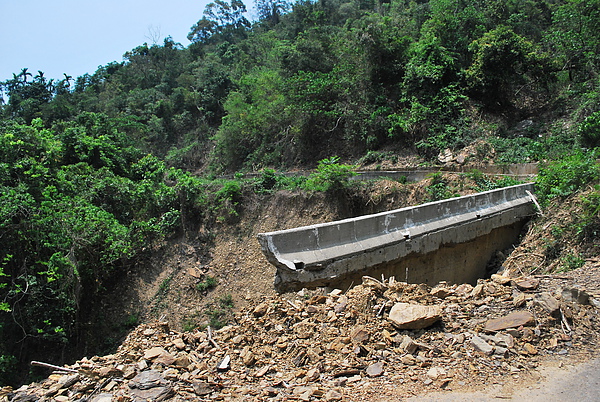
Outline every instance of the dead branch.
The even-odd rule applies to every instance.
[[[74,373],[78,373],[78,371],[74,369],[67,368],[54,365],[47,363],[36,361],[31,361],[30,365],[35,366],[36,366],[53,369],[53,370],[67,372]]]
[[[215,348],[220,349],[220,347],[216,342],[212,336],[212,330],[210,326],[207,327],[208,336],[208,340],[213,344]]]

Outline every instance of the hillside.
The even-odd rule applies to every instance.
[[[396,400],[433,391],[482,390],[491,383],[508,384],[499,395],[506,398],[523,386],[539,380],[538,368],[557,365],[566,367],[597,355],[600,264],[595,242],[571,242],[569,237],[562,238],[560,258],[544,261],[540,256],[548,255],[550,235],[540,237],[540,230],[568,231],[574,224],[573,214],[565,214],[565,205],[551,205],[529,225],[521,243],[501,263],[506,275],[480,280],[476,287],[467,284],[409,285],[386,278],[385,282],[367,278],[360,285],[348,290],[315,289],[282,295],[275,294],[271,287],[274,271],[259,252],[254,237],[256,232],[335,219],[351,213],[348,204],[335,205],[321,196],[309,197],[281,191],[259,202],[247,202],[236,223],[226,224],[215,234],[221,239],[200,262],[198,250],[189,240],[163,246],[157,256],[155,277],[133,272],[111,292],[103,308],[110,319],[137,308],[144,323],[136,327],[113,354],[85,358],[64,369],[68,371],[8,394],[9,400],[41,399],[74,400],[81,398],[155,398],[159,400],[219,399],[262,400],[269,398],[309,400]],[[411,204],[428,193],[430,181],[409,185],[383,180],[356,204],[370,210]],[[399,301],[441,307],[441,321],[426,329],[400,330],[389,322],[390,308]],[[501,331],[492,335],[485,329],[492,320],[517,312],[531,314],[529,322],[516,330]],[[449,190],[473,191],[477,185],[466,177],[447,176]],[[569,197],[567,210],[585,211],[579,200],[591,196],[589,192]],[[212,274],[218,279],[215,287],[203,291],[196,287]],[[575,270],[568,255],[587,255]],[[231,362],[217,368],[227,356]]]
[[[194,331],[210,322],[223,324],[262,296],[277,297],[270,288],[272,270],[257,250],[254,235],[260,231],[337,219],[514,183],[511,178],[493,179],[474,169],[518,163],[539,163],[538,192],[548,223],[532,226],[528,239],[506,260],[511,267],[551,275],[593,264],[598,255],[600,108],[600,6],[596,0],[524,1],[460,1],[450,0],[373,2],[334,0],[283,2],[257,1],[259,19],[249,22],[241,0],[211,2],[190,31],[191,46],[184,47],[167,37],[162,44],[143,44],[125,53],[123,61],[110,61],[93,73],[56,80],[23,69],[0,83],[0,383],[16,385],[36,378],[28,363],[35,359],[64,364],[86,356],[109,353],[138,325],[163,317],[178,331]],[[399,180],[350,181],[356,170],[414,169],[465,169],[466,175],[434,174],[415,186]]]

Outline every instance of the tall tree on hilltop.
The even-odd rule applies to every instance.
[[[258,15],[259,20],[264,21],[270,26],[273,26],[279,23],[280,16],[290,10],[290,3],[284,0],[255,0],[255,4]]]
[[[19,73],[19,77],[22,77],[24,83],[27,83],[27,76],[31,77],[33,76],[32,74],[28,72],[28,68],[23,68],[20,74]]]
[[[229,3],[223,0],[217,0],[207,5],[203,13],[204,17],[193,26],[187,37],[191,42],[201,42],[206,43],[209,39],[218,34],[222,36],[224,40],[229,41],[237,37],[245,37],[245,32],[251,25],[245,15],[247,11],[245,4],[240,0],[233,0]]]

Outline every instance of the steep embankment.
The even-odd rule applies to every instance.
[[[376,183],[365,184],[349,193],[330,194],[281,191],[271,194],[248,193],[244,195],[238,218],[217,225],[209,233],[202,231],[182,239],[176,239],[155,247],[147,259],[139,261],[135,268],[106,292],[104,309],[111,312],[106,314],[113,323],[127,322],[132,315],[142,321],[161,318],[169,321],[172,327],[180,329],[193,327],[208,323],[211,317],[206,314],[217,299],[230,295],[236,308],[241,308],[249,302],[266,295],[274,295],[273,284],[275,269],[265,258],[256,239],[258,233],[324,222],[416,204],[426,199],[429,181],[405,185],[393,180],[381,180]]]

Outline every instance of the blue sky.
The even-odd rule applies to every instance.
[[[98,0],[94,1],[80,0],[0,0],[0,81],[4,81],[25,68],[35,75],[41,69],[47,78],[63,79],[63,72],[75,77],[88,73],[94,73],[99,66],[114,61],[121,61],[124,53],[146,42],[152,44],[152,38],[158,36],[161,45],[165,36],[172,36],[175,41],[187,46],[189,42],[186,37],[192,25],[202,18],[202,14],[209,0]],[[254,3],[249,1],[245,4],[250,10]]]

